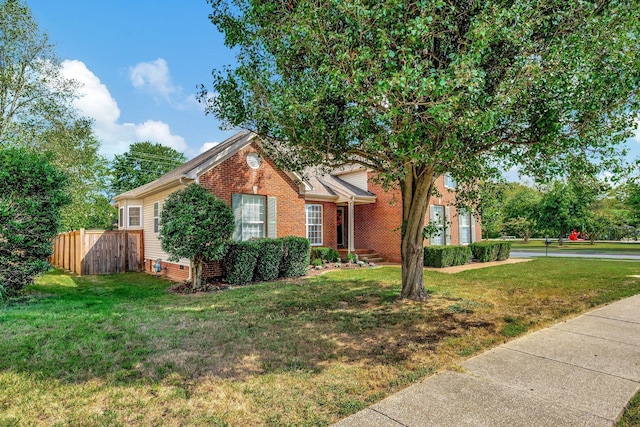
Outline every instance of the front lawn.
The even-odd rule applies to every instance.
[[[559,247],[558,239],[554,238],[548,248],[549,252],[560,252],[564,251],[569,252],[594,253],[634,254],[640,255],[640,243],[628,242],[602,242],[596,241],[593,245],[588,241],[579,241],[575,242],[568,239],[563,239],[563,245]],[[511,246],[511,251],[528,251],[545,252],[546,246],[544,239],[534,239],[527,242],[520,240],[513,240]]]
[[[168,293],[169,283],[141,273],[94,277],[73,277],[57,271],[45,276],[20,299],[0,306],[0,425],[222,425],[237,426],[272,425],[318,426],[333,423],[438,370],[456,367],[462,360],[519,335],[585,311],[603,303],[640,293],[640,279],[629,277],[640,273],[637,263],[601,260],[538,259],[530,262],[468,271],[453,275],[425,271],[425,280],[432,299],[426,304],[396,301],[400,286],[400,269],[391,267],[333,272],[308,279],[260,284],[210,294],[182,295]]]

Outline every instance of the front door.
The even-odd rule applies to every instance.
[[[346,232],[346,212],[344,207],[337,207],[337,216],[336,220],[337,232],[337,243],[338,247],[347,247]]]

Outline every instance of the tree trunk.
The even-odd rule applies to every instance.
[[[419,301],[423,301],[428,298],[424,287],[423,272],[424,241],[423,232],[425,218],[433,185],[433,168],[418,170],[413,167],[406,174],[405,178],[401,183],[403,216],[401,252],[402,284],[401,298]]]
[[[192,283],[191,287],[193,291],[201,291],[203,287],[202,278],[203,262],[201,258],[196,257],[191,261]]]

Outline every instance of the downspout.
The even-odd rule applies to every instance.
[[[355,196],[351,196],[348,203],[348,226],[349,230],[348,241],[348,252],[351,253],[355,251],[354,242],[354,204]]]

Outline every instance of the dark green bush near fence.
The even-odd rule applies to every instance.
[[[469,245],[473,254],[473,258],[478,260],[480,262],[487,262],[504,260],[509,258],[510,254],[511,242],[475,242]]]
[[[283,255],[280,267],[280,277],[297,277],[305,275],[307,273],[310,262],[310,243],[308,239],[301,237],[290,236],[282,238],[283,244]]]
[[[424,266],[427,266],[441,268],[452,266],[463,265],[469,262],[472,257],[471,249],[467,246],[427,246],[424,250]]]
[[[264,281],[273,280],[279,277],[280,269],[280,265],[283,257],[284,245],[282,239],[261,239],[254,242],[258,247],[258,254],[253,276],[253,281]]]
[[[315,247],[311,249],[311,261],[313,262],[314,260],[319,258],[325,262],[334,262],[339,260],[339,254],[336,250],[332,248],[322,247]]]
[[[226,273],[225,280],[232,285],[244,285],[252,281],[264,281],[271,280],[281,277],[298,277],[306,274],[310,263],[310,244],[308,239],[293,236],[274,239],[257,239],[244,242],[234,242],[229,244],[228,251],[223,263]]]
[[[255,241],[246,241],[244,242],[234,242],[229,244],[227,255],[224,259],[224,266],[226,273],[226,280],[229,284],[236,285],[244,285],[252,281],[259,254],[260,245]]]

